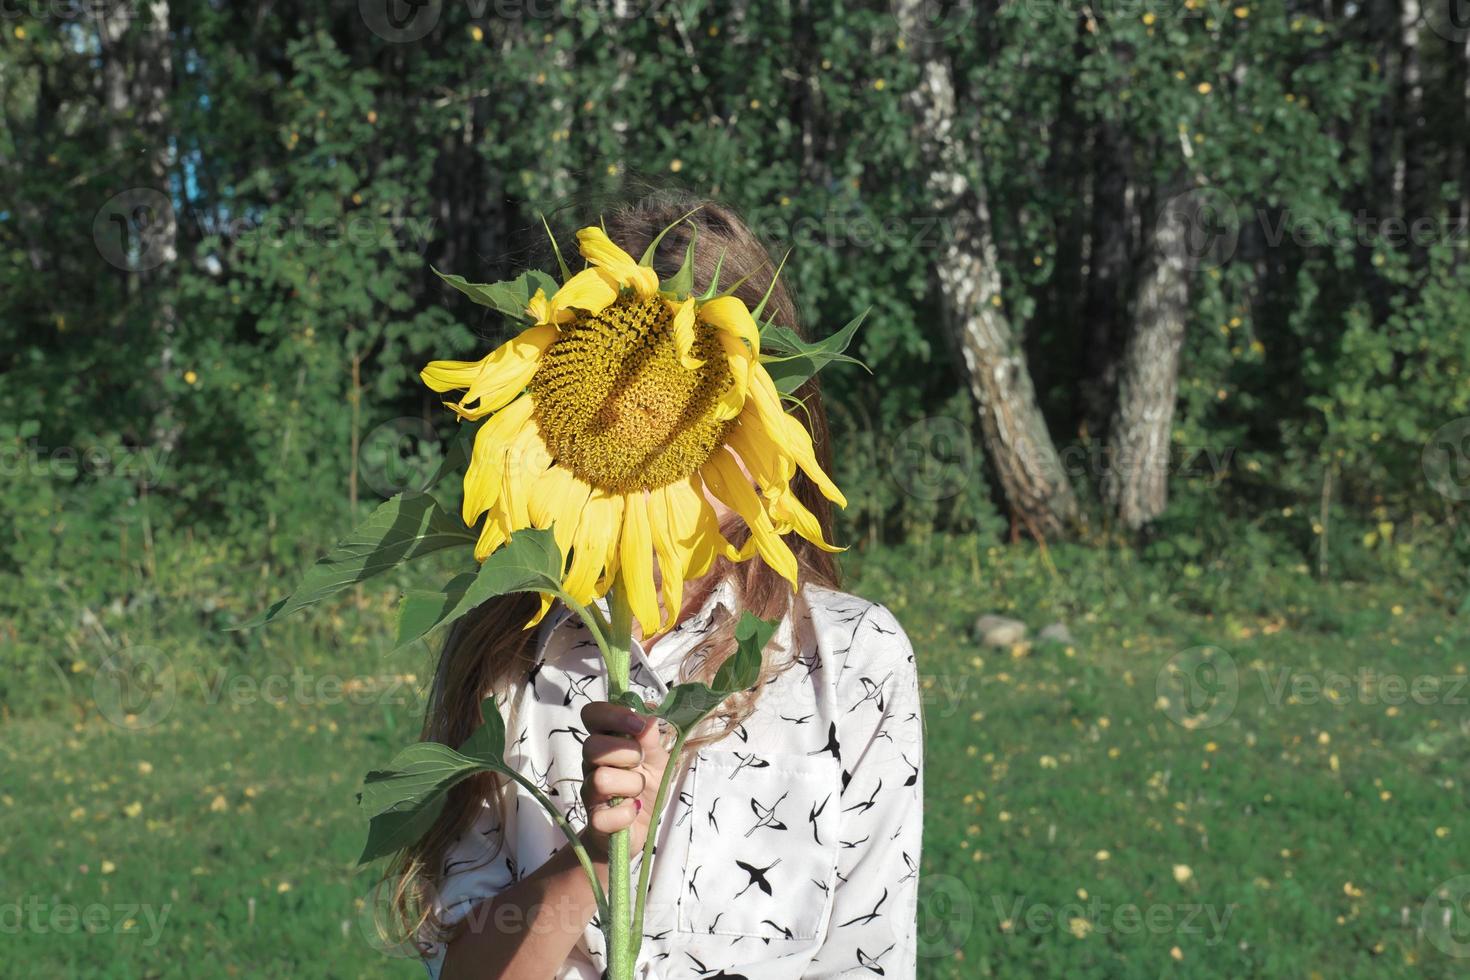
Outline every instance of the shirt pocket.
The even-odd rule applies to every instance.
[[[841,789],[839,763],[831,757],[701,750],[694,765],[689,854],[679,901],[678,929],[682,932],[797,940],[814,939],[828,914],[835,878]]]

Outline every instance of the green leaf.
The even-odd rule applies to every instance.
[[[550,298],[559,288],[554,278],[539,270],[529,270],[515,279],[488,284],[471,283],[459,276],[440,272],[434,268],[435,273],[449,285],[463,293],[476,303],[492,308],[512,318],[527,321],[531,319],[526,307],[539,288]]]
[[[460,753],[493,768],[504,769],[505,725],[493,695],[484,699],[481,706],[482,726],[473,733],[460,747]]]
[[[546,592],[560,594],[562,557],[550,529],[526,529],[517,532],[475,570],[456,575],[441,590],[409,590],[400,604],[397,638],[398,647],[413,643],[441,624],[452,622],[490,598],[516,592]]]
[[[245,629],[257,627],[327,598],[346,588],[419,557],[451,547],[472,545],[475,535],[456,517],[450,515],[427,493],[405,492],[383,503],[360,525],[310,568],[288,596],[236,628]]]
[[[365,864],[378,858],[389,855],[412,845],[424,836],[431,828],[445,806],[447,796],[436,797],[423,807],[416,809],[392,810],[370,817],[368,836],[358,860],[358,864]]]
[[[689,682],[673,686],[657,707],[650,710],[634,692],[625,692],[618,698],[618,702],[641,713],[666,720],[685,736],[730,695],[753,687],[759,678],[762,662],[762,651],[776,630],[777,624],[744,612],[736,627],[737,650],[721,666],[711,684]]]
[[[443,792],[466,776],[485,770],[487,766],[477,759],[472,759],[445,745],[435,742],[420,742],[409,746],[395,756],[387,769],[370,771],[365,777],[359,804],[371,814],[376,815],[387,811],[418,808],[435,795]]]
[[[421,742],[408,747],[396,755],[387,769],[367,773],[359,800],[360,806],[369,813],[368,837],[359,859],[360,865],[411,846],[432,827],[445,805],[449,791],[462,780],[485,771],[510,772],[504,760],[505,728],[493,695],[481,703],[482,726],[469,736],[457,751],[437,742]]]
[[[776,356],[762,355],[761,362],[782,394],[790,394],[830,363],[841,362],[862,365],[861,361],[844,353],[869,311],[865,310],[842,328],[820,341],[808,343],[787,328],[768,323],[761,331],[762,347],[777,351]]]

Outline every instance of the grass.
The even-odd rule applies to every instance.
[[[1458,976],[1470,966],[1466,896],[1435,896],[1436,887],[1470,871],[1470,828],[1464,820],[1470,741],[1467,629],[1443,601],[1391,574],[1378,583],[1318,584],[1301,568],[1222,558],[1181,567],[1102,549],[997,549],[961,538],[848,555],[849,588],[889,604],[915,642],[926,691],[927,797],[920,975],[927,977]],[[153,602],[28,639],[36,650],[60,649],[60,672],[34,671],[8,686],[0,745],[0,921],[7,963],[19,974],[116,977],[421,975],[417,964],[387,958],[371,940],[368,879],[354,868],[363,833],[351,799],[362,773],[414,737],[430,660],[426,651],[384,657],[391,606],[378,592],[246,638],[217,631],[264,595],[191,556],[156,569]],[[109,699],[95,697],[98,668],[112,649],[152,646],[170,667],[154,697],[132,692],[152,725],[133,732],[108,720]],[[980,612],[1011,613],[1036,628],[1059,618],[1075,633],[1075,644],[981,650],[968,630]],[[1183,691],[1167,667],[1174,655],[1209,645],[1236,675],[1190,673],[1205,686]],[[1419,684],[1419,697],[1397,691],[1389,677]],[[202,614],[201,597],[231,596]]]

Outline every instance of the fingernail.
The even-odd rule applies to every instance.
[[[634,802],[635,806],[635,813],[641,812],[642,806],[641,798],[635,798]]]
[[[642,716],[635,713],[625,716],[624,723],[626,730],[633,734],[639,734],[645,729],[645,721]]]

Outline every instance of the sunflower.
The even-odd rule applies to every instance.
[[[618,582],[645,635],[664,631],[677,620],[685,582],[705,574],[719,555],[740,562],[757,554],[796,588],[798,564],[783,535],[793,532],[830,552],[815,515],[799,501],[790,484],[799,468],[827,498],[845,507],[845,497],[819,466],[807,428],[785,412],[776,386],[760,359],[760,334],[752,312],[733,294],[689,296],[662,286],[653,268],[637,262],[596,226],[576,233],[587,268],[570,277],[549,297],[539,288],[526,306],[533,325],[477,362],[434,361],[420,375],[435,392],[464,391],[452,408],[465,420],[480,422],[464,484],[463,520],[472,528],[483,518],[474,554],[482,562],[521,528],[550,528],[562,555],[563,591],[582,605],[604,595]],[[706,491],[739,515],[752,532],[740,550],[724,538]],[[653,561],[661,574],[663,615],[661,619]],[[550,605],[545,595],[537,621]]]

